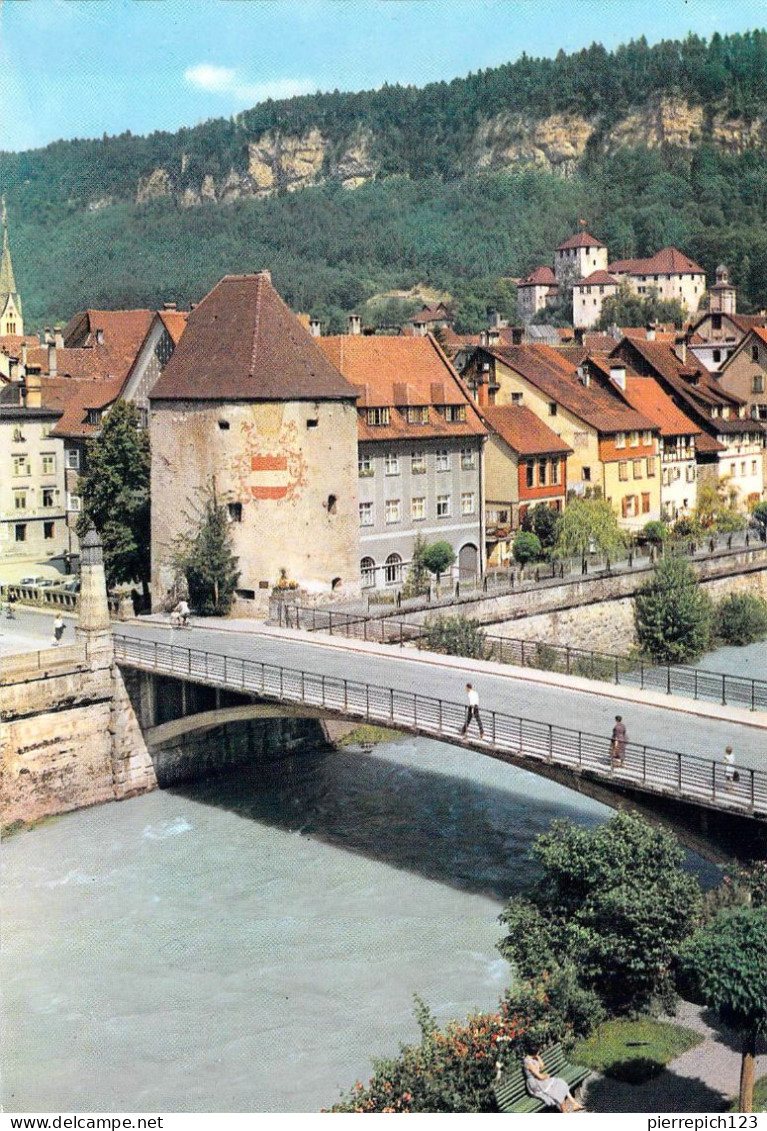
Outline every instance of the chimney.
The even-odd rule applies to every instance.
[[[683,366],[686,365],[687,359],[687,341],[684,339],[678,343],[675,351],[678,358]]]
[[[652,342],[656,340],[656,323],[648,323],[646,326],[646,341]]]
[[[22,341],[21,350],[21,363],[24,368],[26,368],[27,362],[27,345],[25,341]]]
[[[176,302],[163,302],[163,310],[174,311],[178,308]]]
[[[42,400],[41,379],[39,373],[27,373],[25,379],[25,384],[26,394],[24,398],[25,407],[31,409],[42,407]]]
[[[101,347],[104,343],[104,333],[103,328],[97,328],[95,332],[96,344]]]
[[[54,328],[54,343],[57,348],[64,348],[64,342],[61,325],[59,325]]]
[[[520,345],[523,343],[524,329],[523,327],[512,327],[512,344],[516,346],[516,345]]]
[[[489,334],[487,330],[481,330],[479,334],[479,344],[482,346],[487,346],[489,343]]]
[[[57,376],[57,348],[55,342],[49,341],[48,344],[48,372],[51,377]]]
[[[44,329],[44,339],[43,344],[49,344],[52,340],[50,327],[46,326]]]
[[[621,390],[625,391],[626,387],[626,372],[625,365],[618,363],[610,363],[610,377],[614,384],[618,386]]]
[[[577,345],[583,345],[585,328],[583,327],[576,327],[574,330],[574,339]]]
[[[355,313],[353,313],[348,316],[347,327],[347,333],[353,336],[360,335],[361,331],[361,319],[359,315]]]
[[[270,285],[272,280],[271,273],[268,269],[264,269],[256,273],[259,275]]]
[[[309,321],[309,331],[312,337],[318,338],[321,337],[321,323],[319,319],[312,317]]]
[[[497,325],[492,325],[487,332],[487,341],[489,345],[497,345],[500,339],[500,332]]]

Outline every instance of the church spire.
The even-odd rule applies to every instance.
[[[2,254],[0,258],[0,335],[9,334],[23,334],[23,328],[21,299],[16,287],[8,236],[7,213],[5,201],[3,196],[1,207],[2,231]]]

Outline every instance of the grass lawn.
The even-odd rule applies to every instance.
[[[646,1019],[635,1020],[617,1020],[605,1022],[591,1037],[576,1044],[570,1060],[611,1077],[635,1084],[641,1083],[659,1074],[670,1061],[704,1041],[701,1034],[682,1026]]]
[[[380,743],[394,741],[402,737],[401,732],[374,725],[362,724],[352,730],[338,742],[338,746],[370,746]]]
[[[764,1112],[767,1108],[767,1076],[761,1076],[755,1082],[753,1100],[753,1112],[757,1113]],[[735,1097],[729,1109],[730,1112],[739,1112],[738,1098]]]

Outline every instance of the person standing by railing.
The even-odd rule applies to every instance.
[[[65,629],[65,624],[60,613],[57,613],[53,626],[53,640],[52,642],[54,646],[59,646]]]
[[[465,736],[468,730],[471,720],[475,719],[478,725],[481,739],[485,736],[482,722],[479,713],[479,699],[478,694],[471,683],[466,683],[466,689],[468,701],[466,711],[466,719],[461,734]]]
[[[726,787],[727,791],[732,792],[736,783],[739,779],[739,775],[735,769],[735,756],[732,746],[728,745],[725,750],[724,763],[724,770]]]

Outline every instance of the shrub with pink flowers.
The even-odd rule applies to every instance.
[[[441,1029],[425,1004],[417,998],[415,1014],[421,1033],[420,1043],[402,1046],[398,1056],[375,1061],[373,1075],[366,1085],[359,1082],[329,1111],[346,1113],[423,1112],[490,1112],[496,1110],[492,1091],[498,1064],[522,1055],[525,1050],[581,1035],[568,1015],[567,998],[560,986],[549,985],[545,976],[537,987],[523,986],[507,993],[496,1012],[473,1014],[463,1022],[452,1021]]]

